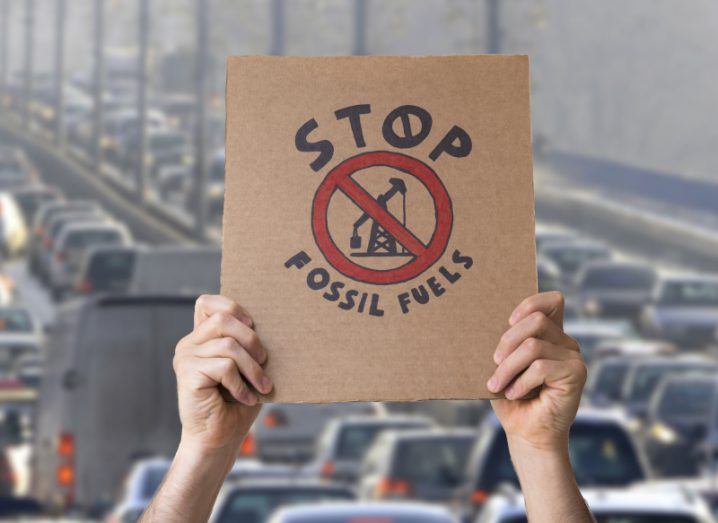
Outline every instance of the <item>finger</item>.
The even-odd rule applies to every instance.
[[[532,337],[538,338],[559,345],[566,343],[569,339],[563,332],[559,326],[547,317],[544,313],[537,311],[526,317],[508,329],[502,336],[498,344],[494,354],[494,360],[496,364],[499,364],[525,340]]]
[[[514,309],[509,319],[509,324],[513,326],[523,319],[536,312],[541,312],[554,322],[561,328],[563,327],[563,322],[564,306],[565,302],[563,294],[557,291],[550,291],[536,294],[525,299]]]
[[[228,337],[234,338],[259,364],[263,364],[267,358],[267,351],[262,345],[256,332],[244,323],[238,320],[236,316],[223,312],[216,312],[206,320],[202,321],[188,337],[187,341],[194,345],[201,345],[213,339]]]
[[[541,385],[570,388],[575,386],[582,387],[586,378],[586,367],[582,359],[575,357],[569,360],[562,361],[543,359],[536,360],[508,387],[504,391],[506,398],[512,400],[522,398]]]
[[[241,375],[245,377],[252,385],[256,390],[263,394],[267,394],[272,391],[273,384],[262,368],[248,352],[241,346],[237,342],[234,338],[229,337],[213,339],[195,348],[192,355],[202,358],[227,358],[233,360]]]
[[[496,369],[494,373],[487,383],[487,387],[490,391],[495,393],[499,392],[509,385],[519,374],[523,372],[535,361],[539,359],[559,360],[560,361],[574,357],[574,353],[546,341],[535,338],[528,338],[521,343],[517,349],[508,355]]]
[[[253,321],[247,311],[235,301],[220,295],[210,295],[207,294],[199,296],[196,302],[194,313],[194,326],[195,328],[201,323],[215,313],[225,313],[236,317],[248,326],[253,328]]]
[[[233,398],[239,402],[249,406],[255,405],[258,401],[257,397],[249,388],[242,378],[234,361],[228,358],[194,358],[195,362],[193,364],[196,371],[212,383],[212,386],[222,385],[230,394]],[[202,388],[209,388],[206,385]]]

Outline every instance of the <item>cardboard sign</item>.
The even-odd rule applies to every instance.
[[[370,400],[470,399],[491,397],[484,385],[494,369],[492,354],[514,307],[536,289],[528,61],[522,56],[470,56],[462,57],[232,57],[227,64],[226,188],[223,233],[222,292],[243,304],[252,313],[258,333],[271,354],[266,369],[275,384],[275,393],[264,401],[311,402]]]

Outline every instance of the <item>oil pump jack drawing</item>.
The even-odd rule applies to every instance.
[[[351,256],[362,257],[378,257],[411,256],[413,255],[397,242],[393,235],[388,232],[376,221],[372,219],[370,234],[366,251],[354,252]],[[377,198],[377,202],[385,211],[389,201],[399,193],[402,197],[402,214],[401,223],[406,227],[406,186],[402,179],[396,178],[389,178],[391,187]],[[362,238],[359,234],[359,228],[371,218],[367,213],[363,213],[353,225],[353,231],[350,241],[350,249],[361,249]]]

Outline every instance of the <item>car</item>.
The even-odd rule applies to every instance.
[[[571,240],[567,241],[556,240],[543,242],[538,254],[551,260],[558,266],[561,273],[562,283],[567,291],[574,285],[574,279],[584,265],[590,262],[602,260],[610,260],[612,257],[612,252],[607,246],[599,242],[588,240]]]
[[[685,347],[700,347],[714,342],[718,321],[718,276],[701,274],[673,274],[659,278],[651,303],[646,308],[642,316],[642,326],[647,335],[667,339]]]
[[[634,361],[630,367],[626,376],[622,393],[621,403],[628,414],[638,420],[643,420],[647,414],[652,394],[663,378],[673,374],[692,372],[697,373],[701,372],[710,374],[718,372],[718,363],[712,359],[698,355],[667,355],[645,358]]]
[[[72,211],[82,212],[83,211],[95,211],[100,209],[97,203],[89,200],[72,200],[70,201],[52,201],[41,204],[36,213],[32,229],[28,258],[28,265],[31,272],[37,276],[40,274],[40,260],[43,254],[44,250],[50,248],[49,239],[47,236],[47,227],[54,216],[60,213]]]
[[[0,146],[0,190],[10,190],[30,185],[36,185],[39,181],[39,177],[33,165],[31,164],[26,155],[21,149],[14,147]]]
[[[412,502],[390,503],[328,503],[290,507],[279,510],[269,521],[269,523],[431,523],[458,523],[457,519],[445,508],[433,505]]]
[[[389,431],[382,434],[368,452],[362,465],[360,482],[358,488],[360,498],[368,500],[390,500],[405,499],[441,503],[449,503],[455,496],[457,488],[461,486],[464,470],[477,435],[475,429],[423,429],[425,430]]]
[[[135,265],[128,291],[132,293],[156,293],[160,294],[168,292],[183,293],[190,295],[215,294],[219,292],[220,278],[221,249],[215,247],[201,246],[170,245],[144,249],[138,251]],[[182,263],[173,263],[179,259]]]
[[[626,489],[598,488],[582,489],[581,492],[589,508],[597,523],[710,523],[714,521],[706,504],[698,497],[682,488],[676,488],[675,490],[657,489],[640,484]],[[517,492],[508,492],[494,496],[488,501],[485,509],[474,523],[528,523],[523,497]]]
[[[672,343],[667,341],[642,338],[619,338],[617,339],[609,339],[598,343],[593,350],[593,354],[594,358],[599,359],[604,357],[617,355],[643,357],[650,356],[675,354],[678,350],[676,346]]]
[[[579,343],[583,357],[589,363],[595,356],[595,349],[600,345],[607,342],[614,342],[618,340],[631,339],[635,338],[635,332],[630,322],[621,320],[587,319],[582,318],[580,319],[568,320],[564,322],[564,329],[565,333],[572,337]]]
[[[715,422],[715,410],[718,403],[718,375],[688,374],[670,375],[663,379],[653,394],[648,411],[643,437],[643,444],[654,471],[663,477],[690,476],[697,475],[705,457],[698,453],[699,446],[705,441]]]
[[[255,459],[240,458],[236,460],[226,478],[225,482],[231,483],[250,478],[271,478],[275,479],[282,478],[293,478],[306,477],[298,467],[287,464],[275,463],[268,464]]]
[[[651,298],[656,279],[656,271],[648,265],[635,262],[605,261],[587,263],[577,275],[575,287],[576,297],[584,314],[588,317],[613,318],[625,318],[637,322],[644,307]]]
[[[314,457],[317,440],[327,422],[342,416],[357,415],[367,415],[380,416],[386,414],[386,409],[380,403],[368,402],[351,402],[349,403],[314,404],[271,404],[262,409],[255,422],[249,436],[254,456],[266,462],[285,462],[305,464]]]
[[[661,479],[655,479],[641,486],[643,490],[647,490],[654,491],[660,494],[667,493],[671,496],[678,492],[683,492],[701,499],[708,507],[714,519],[718,520],[718,491],[715,489],[718,484],[718,478],[714,471],[709,474],[698,477],[688,477]]]
[[[32,350],[18,356],[14,364],[13,374],[25,387],[38,388],[41,382],[44,371],[44,357],[40,351]]]
[[[15,474],[9,459],[8,458],[6,450],[4,448],[0,450],[0,497],[9,497],[13,496],[15,488]]]
[[[162,167],[168,165],[192,165],[193,159],[187,138],[183,133],[165,128],[147,130],[147,155],[145,159],[148,173],[152,179],[156,178],[157,174]],[[129,172],[133,172],[137,164],[137,156],[139,149],[139,135],[132,135],[127,139],[123,168]]]
[[[268,521],[272,513],[277,509],[284,506],[301,503],[310,503],[354,500],[355,496],[352,490],[347,486],[303,479],[299,480],[289,479],[249,479],[235,483],[227,483],[222,487],[209,519],[209,523],[264,523]]]
[[[556,263],[546,258],[539,257],[537,260],[537,272],[539,292],[546,292],[556,290],[561,290],[562,286],[560,269]]]
[[[176,342],[190,331],[193,323],[195,297],[168,294],[161,296],[98,295],[65,302],[58,308],[56,320],[50,330],[45,373],[40,387],[33,450],[32,495],[46,507],[61,510],[71,505],[80,513],[101,514],[110,508],[128,468],[140,456],[170,456],[176,451],[181,431],[177,405],[176,384],[172,363]]]
[[[101,223],[93,222],[79,222],[70,224],[63,229],[52,248],[52,256],[49,274],[49,284],[56,299],[60,298],[75,285],[83,258],[88,248],[101,245],[115,245],[126,246],[130,244],[132,240],[128,229],[123,224],[108,222]]]
[[[101,293],[120,293],[125,292],[129,289],[135,269],[136,260],[140,247],[133,245],[99,245],[87,249],[80,266],[75,284],[75,293],[82,295]]]
[[[137,522],[159,487],[171,464],[170,460],[164,457],[153,457],[139,460],[132,465],[124,481],[116,504],[106,518],[106,523],[133,523]]]
[[[30,228],[34,222],[34,219],[37,211],[44,203],[62,201],[63,197],[57,188],[44,185],[38,185],[34,186],[29,186],[16,189],[11,192],[12,196],[22,212],[25,224]]]
[[[540,252],[544,245],[550,242],[569,242],[574,241],[577,239],[575,234],[565,228],[536,225],[535,232],[536,250]]]
[[[7,375],[12,373],[19,358],[28,354],[40,354],[44,341],[44,333],[36,317],[24,306],[11,306],[0,307],[0,374]]]
[[[617,410],[599,410],[581,407],[570,430],[569,453],[578,484],[583,487],[604,486],[626,486],[646,479],[649,475],[648,466],[630,431],[628,418]],[[512,464],[504,431],[495,415],[491,413],[479,428],[479,434],[467,466],[464,485],[457,493],[457,503],[468,503],[467,514],[472,520],[481,511],[489,498],[505,483],[519,489],[518,479]]]
[[[21,209],[10,193],[3,191],[0,195],[0,253],[3,257],[10,258],[14,258],[26,250],[29,236],[28,230]]]
[[[349,416],[331,420],[325,427],[318,440],[317,449],[313,462],[305,468],[307,474],[331,480],[352,483],[358,478],[361,465],[366,452],[375,440],[377,436],[388,430],[408,430],[433,426],[432,420],[418,416],[388,415],[384,417],[368,416]]]
[[[610,356],[596,361],[590,366],[585,389],[585,394],[592,405],[601,406],[606,406],[619,405],[622,398],[622,394],[626,378],[629,370],[635,358],[631,356],[616,355],[618,356]]]

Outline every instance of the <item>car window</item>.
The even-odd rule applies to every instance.
[[[394,475],[413,485],[448,487],[455,487],[459,483],[472,447],[473,438],[466,438],[436,439],[423,441],[419,440],[412,441],[408,440],[400,443],[395,460],[396,466]]]
[[[230,495],[218,519],[218,523],[264,523],[277,508],[288,505],[302,503],[312,503],[321,501],[344,500],[351,500],[352,496],[347,491],[336,489],[309,489],[299,487],[291,489],[253,489],[241,490]]]
[[[560,268],[562,272],[574,273],[582,264],[588,261],[599,259],[607,257],[606,251],[602,249],[574,248],[556,248],[546,250],[546,255],[552,259]]]
[[[382,431],[396,429],[406,429],[419,428],[423,425],[415,424],[378,424],[346,426],[341,429],[338,441],[336,453],[337,459],[350,460],[357,460],[362,458],[367,450]]]
[[[627,363],[623,362],[614,362],[612,363],[605,363],[600,366],[593,380],[591,390],[594,395],[610,400],[620,400],[621,394],[629,367]]]
[[[84,231],[76,231],[69,234],[68,235],[65,241],[65,248],[83,248],[95,244],[114,243],[120,241],[121,237],[120,233],[115,230],[88,230]]]
[[[646,290],[651,289],[654,283],[654,274],[651,270],[635,267],[602,267],[588,269],[580,286],[585,289],[600,288]]]
[[[714,403],[715,393],[715,384],[707,382],[675,382],[668,384],[663,388],[658,407],[658,416],[663,419],[670,419],[678,417],[707,417],[710,413]]]
[[[718,282],[709,281],[695,281],[693,282],[666,282],[662,287],[658,300],[661,305],[685,305],[708,306],[718,306]]]
[[[32,318],[28,311],[21,309],[0,309],[0,332],[33,332],[33,323]]]
[[[628,399],[632,401],[648,401],[651,395],[662,378],[672,373],[694,371],[698,372],[702,370],[708,371],[712,369],[706,365],[696,364],[677,364],[675,365],[645,365],[641,366],[636,369],[631,388],[628,395]]]
[[[624,430],[612,424],[576,424],[571,428],[569,445],[570,457],[578,483],[582,486],[621,486],[643,479],[644,474],[634,448]],[[518,487],[518,480],[512,465],[504,432],[500,431],[489,450],[488,459],[479,480],[478,489],[493,492],[501,483],[508,483]]]
[[[86,277],[94,290],[123,290],[131,279],[135,263],[135,253],[130,251],[119,251],[117,252],[102,252],[92,257],[88,268]]]

